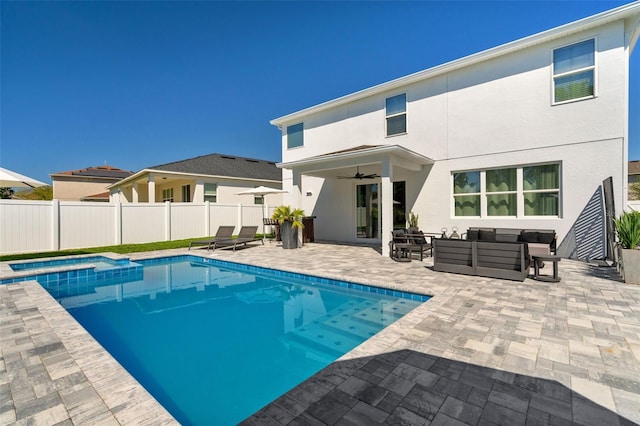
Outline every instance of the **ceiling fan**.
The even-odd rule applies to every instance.
[[[349,176],[337,176],[338,179],[356,179],[360,180],[365,179],[373,179],[377,177],[379,177],[379,175],[374,173],[372,174],[366,174],[360,173],[359,168],[359,166],[357,166],[357,170],[355,175]]]

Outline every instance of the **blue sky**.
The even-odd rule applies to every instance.
[[[280,161],[280,132],[268,121],[301,109],[628,3],[624,1],[530,1],[316,2],[25,2],[1,1],[0,58],[0,165],[49,183],[49,173],[106,164],[135,171],[151,166],[215,152]],[[630,159],[640,158],[640,47],[631,58]]]

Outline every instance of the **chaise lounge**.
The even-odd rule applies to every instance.
[[[219,226],[219,227],[214,237],[207,239],[192,241],[189,246],[189,251],[192,246],[207,246],[207,250],[211,250],[212,247],[216,241],[220,241],[227,240],[231,239],[235,226]]]
[[[237,238],[230,238],[223,240],[217,240],[213,242],[213,251],[218,247],[233,247],[233,251],[235,251],[238,245],[243,245],[246,247],[247,243],[257,241],[261,241],[264,246],[264,239],[256,237],[258,226],[242,226],[238,234]]]

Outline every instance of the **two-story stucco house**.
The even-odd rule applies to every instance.
[[[555,229],[562,256],[601,258],[606,255],[602,181],[612,178],[617,215],[627,201],[629,59],[640,34],[640,2],[636,2],[373,87],[272,120],[282,131],[283,188],[289,191],[290,203],[315,216],[315,238],[353,243],[379,243],[386,255],[393,227],[405,227],[409,211],[419,215],[419,227],[425,232],[440,232],[442,228],[464,232],[469,226]]]

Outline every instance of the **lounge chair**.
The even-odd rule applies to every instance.
[[[406,232],[402,229],[392,231],[392,240],[390,243],[390,253],[392,258],[397,261],[410,261],[413,252],[420,253],[420,260],[422,261],[425,253],[431,253],[432,245],[430,241],[432,237],[430,235],[426,235],[417,228],[409,228]]]
[[[200,240],[192,241],[189,246],[189,251],[192,246],[203,245],[201,246],[207,245],[207,250],[211,250],[213,244],[217,241],[228,240],[232,237],[235,226],[219,226],[219,227],[214,237],[206,239]]]
[[[214,241],[213,246],[213,250],[218,247],[233,246],[233,252],[238,245],[242,245],[246,246],[248,242],[261,241],[264,246],[264,239],[256,237],[258,226],[243,226],[240,230],[238,234],[237,238],[231,238],[224,240],[220,240]]]

